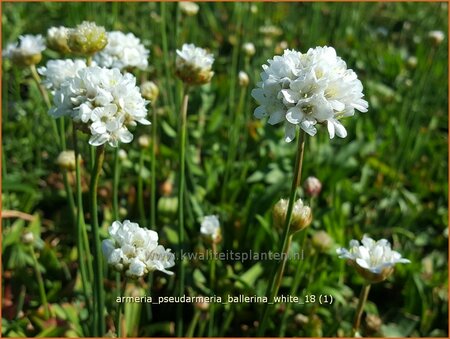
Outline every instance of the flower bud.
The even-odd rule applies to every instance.
[[[144,98],[151,101],[151,102],[155,102],[157,100],[159,93],[159,89],[157,85],[153,82],[151,81],[147,81],[142,84],[141,85],[141,93]]]
[[[317,233],[316,231],[312,237],[312,244],[314,248],[318,251],[323,253],[328,251],[331,247],[333,243],[333,240],[327,232],[323,231],[318,231]]]
[[[27,245],[34,243],[35,239],[34,234],[32,232],[28,231],[24,233],[23,233],[21,237],[22,242]]]
[[[367,326],[367,329],[371,331],[376,333],[377,332],[381,329],[382,323],[382,321],[380,317],[374,314],[367,314],[366,317],[365,321]]]
[[[94,54],[99,51],[103,50],[107,44],[107,35],[104,27],[98,26],[92,22],[85,21],[74,29],[69,29],[68,40],[68,46],[72,52],[80,54],[89,56]]]
[[[250,57],[254,55],[256,51],[255,48],[254,44],[250,42],[248,42],[243,44],[242,48],[246,56]]]
[[[56,161],[57,164],[62,170],[73,171],[75,170],[76,166],[75,152],[72,150],[68,150],[66,151],[62,151],[59,155]],[[80,154],[78,158],[81,158]]]
[[[239,84],[241,87],[245,87],[248,86],[249,82],[249,78],[246,72],[242,71],[240,71],[238,75],[239,80]]]
[[[65,54],[70,53],[70,49],[68,45],[68,28],[63,26],[58,27],[52,27],[48,29],[46,39],[47,43],[47,47],[55,51]]]
[[[290,232],[293,233],[300,231],[304,229],[310,225],[312,221],[312,213],[310,207],[304,205],[301,199],[298,199],[294,204],[292,212],[290,227]],[[273,218],[275,227],[281,229],[284,227],[288,205],[288,200],[284,199],[280,199],[275,205],[273,209]]]
[[[184,83],[192,85],[200,85],[209,83],[214,73],[211,68],[214,61],[213,55],[208,53],[205,49],[199,48],[191,44],[184,44],[181,50],[177,50],[176,67],[176,74]]]
[[[418,60],[417,57],[413,56],[410,56],[407,60],[407,66],[412,69],[416,68],[417,64],[418,64]]]
[[[198,13],[199,9],[199,6],[194,2],[185,1],[181,1],[180,3],[179,1],[179,7],[182,13],[188,16],[194,16]]]
[[[198,302],[194,303],[194,307],[199,310],[202,311],[208,311],[209,307],[209,303],[204,301],[200,302]]]
[[[442,43],[445,38],[445,36],[444,32],[436,30],[432,31],[431,30],[428,34],[428,38],[436,45],[438,45]]]
[[[141,135],[138,139],[138,143],[140,147],[144,149],[149,147],[150,145],[150,138],[146,135]]]
[[[173,188],[173,183],[171,179],[168,179],[164,181],[159,187],[160,194],[163,196],[169,196],[172,194]]]
[[[118,152],[118,156],[121,161],[123,161],[127,159],[127,152],[125,150],[121,149]]]
[[[316,197],[320,194],[322,187],[320,180],[315,177],[311,176],[304,181],[304,187],[306,194],[312,197]]]

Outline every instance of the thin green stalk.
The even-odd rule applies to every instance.
[[[196,307],[194,314],[194,315],[189,325],[188,329],[186,333],[186,337],[189,338],[193,338],[195,329],[197,325],[201,314],[201,310],[197,308]]]
[[[113,218],[114,220],[118,220],[119,214],[119,198],[118,198],[120,171],[121,170],[120,165],[119,153],[119,149],[118,147],[114,149],[113,171],[113,186],[112,190],[113,200],[113,212],[112,210]]]
[[[287,260],[290,244],[292,240],[292,236],[290,232],[290,227],[291,219],[297,188],[300,184],[302,169],[305,140],[305,132],[301,129],[298,138],[297,150],[295,163],[294,174],[289,199],[285,222],[283,235],[282,237],[283,241],[281,249],[282,257],[282,261],[280,266],[278,266],[277,273],[273,277],[267,293],[269,296],[269,303],[265,304],[262,317],[260,322],[260,326],[258,330],[258,336],[263,336],[266,329],[271,308],[273,305],[274,298],[277,294],[280,286]]]
[[[216,253],[216,244],[214,243],[213,242],[212,247],[213,257],[210,263],[210,282],[211,296],[213,296],[215,292],[215,283],[216,259],[215,257]],[[208,337],[213,337],[214,335],[214,322],[215,306],[214,302],[209,305],[209,314],[210,318],[209,321],[208,333]]]
[[[144,148],[140,148],[139,159],[139,171],[137,187],[137,196],[138,204],[139,216],[141,225],[146,225],[146,220],[144,206],[143,186],[144,186],[142,175],[144,168]]]
[[[160,7],[161,5],[161,17],[160,26],[162,42],[162,47],[164,56],[165,72],[166,80],[168,88],[172,88],[171,75],[171,70],[169,52],[168,46],[167,31],[167,27],[166,23],[167,13],[166,3],[161,2]],[[167,92],[168,98],[168,102],[171,108],[171,112],[175,112],[175,105],[172,90],[164,91],[163,90],[163,94]]]
[[[122,312],[124,312],[124,309],[123,302],[119,302],[116,317],[116,333],[118,338],[124,338],[126,334],[122,333]],[[121,279],[121,275],[118,271],[116,274],[116,280],[117,292],[118,290],[117,296],[120,297],[125,296],[126,288],[126,284],[127,282],[125,276],[122,284]]]
[[[92,311],[91,297],[88,293],[88,288],[89,284],[88,281],[91,281],[93,272],[89,277],[89,272],[92,271],[92,267],[89,261],[91,257],[90,253],[89,244],[87,237],[87,232],[84,218],[83,205],[81,181],[81,167],[80,160],[81,162],[78,146],[77,130],[74,127],[73,132],[73,144],[76,162],[75,172],[76,178],[76,197],[77,201],[76,220],[77,243],[78,258],[83,291],[85,298],[87,309]],[[86,268],[86,264],[90,269]],[[91,334],[94,335],[95,331]]]
[[[151,228],[154,229],[156,228],[156,169],[156,159],[157,137],[157,118],[156,107],[153,103],[152,110],[152,138],[151,161],[151,189],[150,224]]]
[[[48,306],[47,298],[45,290],[44,283],[41,273],[39,269],[39,265],[34,249],[33,245],[30,245],[30,250],[33,261],[34,267],[35,272],[38,284],[39,292],[41,301],[44,308],[44,314],[45,320],[49,319],[50,315],[49,304]]]
[[[90,192],[91,216],[92,222],[91,222],[94,239],[94,284],[96,292],[97,318],[98,323],[97,325],[98,335],[102,337],[105,333],[105,321],[104,316],[105,298],[103,284],[103,264],[101,248],[100,229],[98,219],[97,190],[99,178],[105,154],[104,145],[97,147],[97,149],[91,177]]]
[[[360,324],[361,320],[361,318],[364,308],[370,289],[371,285],[370,283],[365,283],[362,288],[357,307],[354,320],[352,332],[352,336],[355,337],[360,336],[359,331]]]
[[[86,57],[86,63],[87,67],[90,67],[92,63],[92,59],[93,59],[92,55],[90,55]]]
[[[31,65],[30,68],[31,73],[34,81],[35,81],[37,87],[46,105],[47,109],[50,109],[52,105],[49,98],[48,93],[44,87],[42,86],[41,79],[36,69],[35,65]],[[50,119],[54,135],[56,139],[56,140],[59,147],[61,142],[60,140],[60,136],[55,119],[52,118]]]
[[[188,91],[188,87],[186,86],[184,93],[180,115],[180,127],[179,138],[180,136],[179,145],[180,149],[179,154],[180,158],[179,159],[180,167],[179,176],[178,199],[178,231],[180,259],[182,254],[182,250],[184,242],[184,204],[185,198],[184,194],[185,184],[185,160],[186,144],[187,112],[189,96]],[[176,335],[180,337],[183,335],[183,304],[179,303],[177,306]],[[182,261],[177,267],[179,267],[178,292],[181,297],[184,293],[184,287],[185,269]]]

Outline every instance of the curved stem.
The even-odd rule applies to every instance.
[[[210,283],[211,295],[213,296],[215,292],[215,284],[216,278],[215,280],[216,273],[215,275],[216,267],[216,243],[212,242],[212,250],[213,254],[210,265]],[[213,337],[214,335],[214,321],[215,305],[216,304],[212,303],[209,306],[209,311],[210,309],[209,315],[210,317],[209,322],[208,333],[208,337]]]
[[[363,285],[359,299],[355,315],[354,324],[353,322],[352,337],[356,337],[360,335],[358,334],[361,320],[361,318],[364,308],[370,289],[371,285],[367,283]]]
[[[278,293],[286,264],[291,241],[290,225],[293,208],[296,196],[296,191],[301,179],[302,170],[305,139],[305,132],[301,129],[298,138],[297,150],[295,164],[293,181],[292,182],[285,222],[283,235],[282,237],[283,241],[281,249],[282,260],[281,264],[278,268],[276,273],[273,278],[268,290],[269,298],[269,302],[265,304],[262,317],[260,322],[260,326],[258,330],[258,336],[263,336],[268,322],[268,317],[270,312],[271,306],[269,303],[273,304],[273,299]]]
[[[139,217],[141,225],[146,225],[146,220],[144,208],[144,198],[143,194],[144,186],[142,174],[144,169],[144,148],[140,148],[139,159],[139,171],[137,187],[137,193],[138,205]]]
[[[184,242],[184,205],[185,197],[184,199],[185,179],[185,163],[186,141],[187,110],[189,97],[188,94],[188,87],[186,86],[184,93],[180,115],[180,130],[179,134],[180,138],[179,143],[180,150],[179,154],[180,156],[179,160],[180,164],[178,194],[178,230],[180,261],[182,258],[182,250]],[[177,306],[177,327],[176,333],[180,338],[183,334],[183,304],[179,303]],[[182,260],[179,265],[178,290],[180,296],[184,295],[184,284],[185,270]]]
[[[97,148],[91,177],[90,192],[91,213],[92,225],[92,230],[94,238],[94,284],[96,292],[97,316],[98,323],[97,328],[99,337],[105,335],[104,307],[105,301],[103,285],[103,263],[101,249],[100,229],[98,219],[97,196],[97,190],[99,178],[104,158],[104,146],[102,145]]]

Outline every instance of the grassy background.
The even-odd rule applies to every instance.
[[[433,44],[427,35],[430,30],[448,31],[447,3],[201,3],[197,17],[185,17],[174,3],[2,3],[2,45],[16,40],[20,34],[45,34],[49,27],[56,25],[74,26],[84,20],[94,21],[109,30],[132,32],[141,39],[151,51],[149,70],[137,73],[138,79],[152,79],[160,85],[161,97],[157,103],[160,131],[157,161],[157,181],[161,184],[167,180],[176,188],[178,163],[176,130],[181,91],[173,71],[174,51],[187,41],[209,49],[216,57],[213,82],[194,91],[189,108],[188,188],[190,195],[186,225],[188,236],[186,248],[201,252],[206,246],[199,239],[199,218],[203,215],[218,214],[222,223],[222,250],[277,250],[280,235],[271,225],[271,208],[277,200],[288,195],[295,145],[283,142],[283,128],[270,126],[251,117],[255,104],[249,93],[258,80],[262,64],[283,50],[280,41],[302,52],[318,45],[331,45],[362,80],[370,111],[344,121],[349,137],[329,141],[326,131],[320,130],[317,136],[307,139],[303,176],[317,176],[323,183],[322,194],[313,201],[301,194],[314,209],[314,220],[304,244],[305,261],[289,261],[281,293],[288,294],[298,271],[301,279],[297,296],[331,294],[335,299],[333,305],[310,304],[278,307],[270,334],[294,336],[325,336],[348,335],[362,280],[334,254],[336,246],[347,246],[349,240],[367,234],[375,238],[386,237],[412,264],[399,267],[389,281],[373,286],[366,312],[381,317],[382,325],[377,332],[364,323],[363,334],[391,336],[448,336],[448,149],[448,68],[447,37],[441,45]],[[73,231],[66,222],[67,209],[61,177],[55,163],[58,151],[50,131],[50,118],[28,71],[13,67],[8,60],[3,60],[2,123],[2,208],[36,215],[33,222],[11,219],[3,220],[3,336],[10,336],[80,336],[86,333],[86,318],[77,273]],[[270,262],[228,262],[218,262],[216,295],[263,295],[271,274]],[[139,215],[136,190],[139,174],[145,182],[144,203],[149,206],[149,170],[139,170],[138,160],[142,152],[146,168],[150,168],[150,154],[134,143],[123,146],[129,157],[122,165],[120,200],[124,218],[141,221],[141,226],[147,225],[148,216]],[[174,305],[150,306],[131,304],[127,306],[129,335],[173,335]],[[219,305],[214,328],[215,335],[253,336],[262,307],[257,304]],[[26,226],[42,238],[39,260],[50,302],[55,313],[54,323],[44,324],[28,250],[19,244],[20,234]],[[176,249],[176,191],[167,196],[158,195],[158,232],[166,246]],[[112,153],[109,149],[101,182],[101,217],[104,235],[111,220]],[[208,262],[189,262],[186,285],[192,295],[209,295]],[[131,284],[129,293],[151,294],[156,295],[173,295],[174,279],[155,273],[153,280]],[[334,246],[321,254],[311,246],[311,239],[318,230],[324,230],[333,238]],[[204,326],[209,313],[187,304],[185,318],[187,325],[198,312],[200,321],[194,335],[208,335]],[[246,70],[251,78],[248,90],[237,85],[238,70]],[[257,53],[247,60],[240,48],[243,42],[254,42]],[[270,25],[278,27],[278,35],[270,37],[259,29]],[[114,294],[109,293],[108,303],[112,316],[115,310]],[[230,140],[239,145],[235,156],[230,156]],[[150,133],[146,127],[138,126],[136,136]],[[301,237],[295,237],[294,249],[301,247]],[[107,285],[114,289],[113,277],[110,273]],[[44,59],[58,56],[47,50]],[[414,66],[409,57],[418,58]],[[299,314],[309,319],[306,325]]]

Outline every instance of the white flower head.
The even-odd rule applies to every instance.
[[[44,38],[40,35],[24,35],[19,37],[19,42],[12,44],[8,44],[5,50],[2,54],[5,57],[11,59],[13,63],[16,63],[21,66],[27,66],[34,65],[40,62],[42,58],[42,52],[46,47]]]
[[[148,67],[148,60],[150,52],[144,46],[139,39],[132,33],[125,34],[119,31],[107,32],[108,43],[105,48],[94,56],[94,59],[98,65],[102,67],[123,69],[136,68],[144,70]]]
[[[249,57],[253,56],[256,52],[255,46],[254,44],[250,42],[247,42],[242,45],[242,48],[247,57]]]
[[[64,81],[54,95],[54,107],[49,112],[53,117],[70,116],[77,123],[85,124],[91,132],[90,145],[99,146],[107,143],[113,147],[117,147],[119,142],[128,143],[133,140],[133,134],[128,130],[128,126],[134,126],[138,123],[149,125],[147,118],[146,100],[142,98],[134,76],[129,73],[123,75],[117,68],[113,69],[101,68],[95,66],[80,69],[75,76]]]
[[[350,249],[340,248],[336,249],[340,259],[341,258],[348,259],[351,265],[354,266],[363,277],[371,282],[378,282],[386,279],[393,271],[394,265],[398,263],[410,263],[410,260],[402,258],[401,254],[391,249],[391,244],[385,239],[383,239],[376,241],[364,234],[361,244],[356,240],[350,240]]]
[[[201,85],[209,82],[214,74],[212,70],[212,65],[214,61],[214,56],[206,51],[207,50],[197,47],[192,44],[184,44],[181,50],[177,50],[176,67],[176,73],[178,77],[186,83],[194,85]]]
[[[312,137],[317,133],[316,124],[323,124],[327,126],[330,138],[336,135],[343,138],[348,134],[339,120],[343,117],[353,116],[356,109],[362,112],[366,112],[369,104],[363,98],[362,85],[354,71],[347,68],[346,63],[336,55],[334,48],[325,46],[309,49],[307,53],[303,54],[294,50],[285,50],[282,56],[276,56],[263,66],[261,77],[262,81],[257,84],[257,88],[252,91],[252,95],[260,106],[255,109],[254,116],[259,119],[269,117],[268,123],[273,125],[283,122],[285,126],[285,139],[288,143],[294,139],[297,125]]]
[[[166,250],[163,246],[158,245],[158,235],[156,232],[140,227],[137,223],[133,223],[126,219],[123,223],[116,221],[109,227],[110,238],[102,241],[102,247],[103,253],[108,263],[119,271],[124,271],[126,275],[135,278],[141,277],[146,274],[153,271],[158,270],[170,275],[174,274],[166,269],[175,266],[174,258],[174,254],[170,252],[170,249]]]
[[[62,83],[68,79],[76,76],[78,70],[82,69],[86,67],[85,61],[81,60],[75,60],[67,59],[61,60],[49,60],[45,67],[38,68],[38,71],[44,78],[42,82],[44,85],[54,93],[56,90],[60,89]]]
[[[428,37],[429,37],[431,41],[437,45],[441,44],[445,38],[445,35],[443,31],[435,30],[428,32]]]
[[[200,233],[206,238],[214,242],[216,242],[220,241],[221,237],[220,223],[218,217],[215,215],[209,215],[211,216],[206,216],[202,218],[201,224]]]

